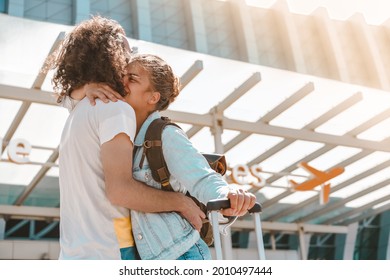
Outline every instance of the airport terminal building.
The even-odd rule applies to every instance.
[[[45,61],[75,24],[97,14],[115,19],[123,26],[134,52],[157,54],[166,60],[180,77],[183,88],[178,98],[165,114],[180,125],[199,151],[225,153],[229,168],[225,178],[232,186],[243,186],[255,194],[263,207],[261,218],[267,259],[286,260],[290,259],[377,260],[390,259],[390,97],[390,25],[368,25],[360,13],[344,21],[331,19],[324,8],[320,8],[308,15],[291,13],[286,1],[279,0],[269,7],[254,6],[253,1],[233,0],[0,0],[0,259],[57,259],[59,251],[59,203],[58,161],[61,132],[69,112],[56,104],[50,80],[52,73],[45,70]],[[256,259],[253,222],[249,216],[244,216],[233,225],[230,234],[224,239],[225,259]]]

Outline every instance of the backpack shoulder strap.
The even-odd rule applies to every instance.
[[[142,167],[143,161],[146,155],[151,171],[153,179],[161,184],[164,189],[172,191],[173,190],[169,182],[170,174],[164,158],[162,147],[162,132],[164,128],[168,125],[173,125],[180,128],[177,124],[173,123],[169,118],[165,117],[161,117],[152,121],[147,130],[145,136],[143,147],[144,148],[142,158],[140,163],[140,167]]]

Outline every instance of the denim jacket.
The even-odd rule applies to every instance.
[[[188,190],[192,195],[205,204],[212,199],[226,197],[229,190],[227,183],[223,180],[222,176],[211,169],[204,158],[193,146],[183,131],[174,126],[168,126],[163,130],[162,137],[162,145],[164,157],[171,175],[170,180],[173,190],[184,193]],[[200,237],[198,232],[183,218],[177,212],[161,213],[146,213],[132,210],[131,213],[133,234],[141,259],[176,259],[191,248]],[[142,126],[135,140],[136,152],[133,163],[133,178],[155,188],[161,189],[161,185],[153,180],[147,159],[145,159],[141,168],[140,163],[143,151],[142,147],[146,131],[150,123],[155,119],[160,117],[159,113],[155,112],[149,116]]]

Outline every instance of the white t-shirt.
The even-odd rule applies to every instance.
[[[60,172],[60,243],[61,247],[60,259],[120,259],[120,248],[134,246],[134,241],[131,232],[130,214],[128,209],[112,205],[106,197],[105,190],[104,174],[100,154],[100,148],[102,144],[113,139],[119,133],[126,133],[133,143],[136,130],[136,123],[135,112],[131,106],[123,101],[104,103],[96,99],[96,106],[91,106],[85,97],[76,106],[70,114],[63,130],[60,146],[59,166]]]

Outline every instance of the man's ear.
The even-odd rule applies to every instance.
[[[150,105],[151,104],[157,104],[160,99],[161,96],[159,92],[155,91],[156,92],[153,92],[148,101]]]

